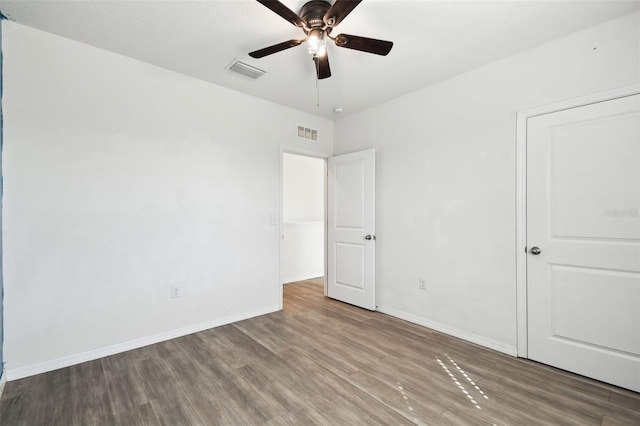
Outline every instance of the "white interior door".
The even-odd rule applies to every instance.
[[[535,360],[636,391],[640,390],[640,98],[635,95],[529,118],[527,122],[527,237],[528,357]]]
[[[327,224],[328,228],[327,295],[332,298],[371,310],[375,310],[375,219],[374,215],[375,199],[375,150],[371,149],[354,153],[332,157],[328,160],[328,181]]]

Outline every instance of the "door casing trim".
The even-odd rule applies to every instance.
[[[527,243],[526,234],[527,207],[526,203],[527,197],[526,187],[527,165],[526,151],[527,137],[527,120],[532,117],[611,100],[635,95],[640,93],[640,84],[632,85],[564,101],[517,112],[516,155],[516,306],[517,356],[523,358],[528,358],[528,339],[527,332],[528,328],[527,274],[527,255],[525,251]]]

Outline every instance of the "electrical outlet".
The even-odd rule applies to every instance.
[[[423,277],[420,277],[419,280],[419,289],[423,290],[427,290],[426,281],[427,280]]]
[[[172,286],[171,289],[171,298],[178,298],[181,296],[181,292],[180,288],[176,286]]]

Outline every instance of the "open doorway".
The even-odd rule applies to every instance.
[[[281,147],[281,198],[280,281],[279,285],[280,309],[284,307],[282,297],[285,283],[311,279],[322,270],[322,277],[316,278],[316,282],[324,287],[324,295],[331,298],[370,310],[376,310],[375,273],[375,149],[370,149],[331,157],[325,153],[297,148]],[[322,236],[321,244],[302,241],[293,235],[289,236],[291,230],[305,225],[316,227],[316,241]],[[299,259],[308,250],[314,251],[316,270],[296,270],[306,264]],[[304,189],[305,176],[313,167],[314,161],[316,166],[315,190]],[[293,168],[289,167],[291,159],[303,164]],[[311,192],[319,194],[312,203],[308,197]],[[318,206],[309,213],[299,213],[308,209],[312,205]],[[288,209],[292,205],[298,205],[293,213]],[[289,193],[291,187],[296,189]]]
[[[281,283],[286,284],[306,280],[311,280],[324,284],[325,268],[325,247],[326,228],[325,224],[326,176],[326,159],[284,152],[282,152],[282,190],[281,206],[282,210],[281,243]]]

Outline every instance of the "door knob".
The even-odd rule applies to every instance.
[[[367,240],[373,240],[371,239],[375,240],[375,236],[370,235],[366,235],[364,238]]]
[[[541,253],[541,249],[538,247],[533,247],[528,251],[533,255],[539,255]]]

